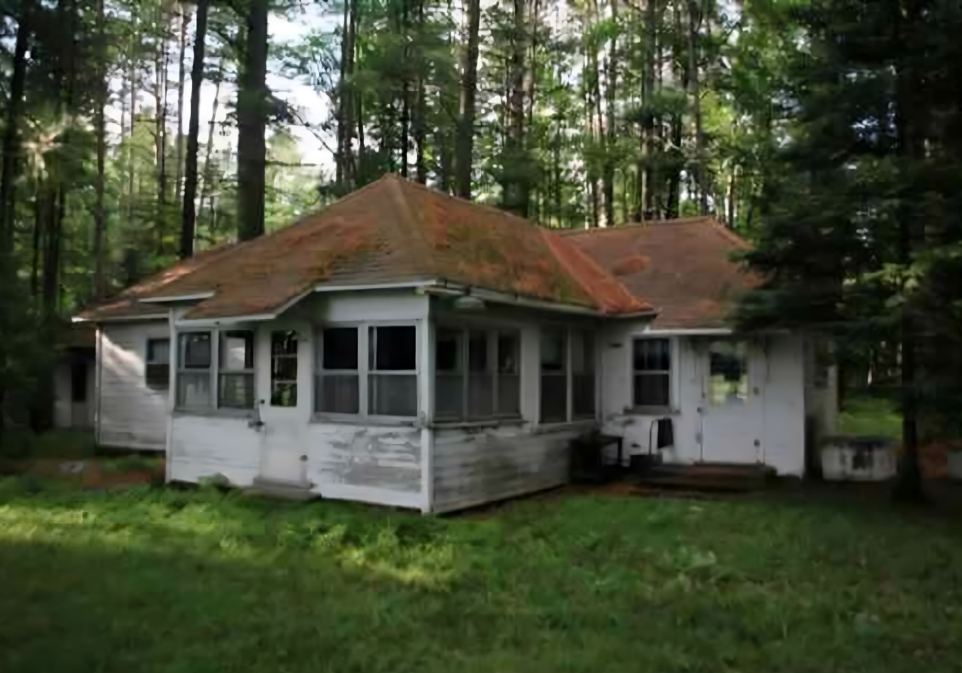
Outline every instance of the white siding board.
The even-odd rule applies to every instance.
[[[163,451],[166,445],[166,413],[168,390],[152,390],[144,384],[147,338],[170,338],[169,326],[166,320],[153,321],[117,324],[107,323],[102,327],[100,387],[99,394],[98,441],[105,446]]]
[[[561,485],[568,481],[569,442],[578,431],[561,431],[554,433],[534,434],[531,428],[497,428],[478,431],[445,429],[435,430],[434,453],[434,497],[432,511],[446,512],[505,499]]]

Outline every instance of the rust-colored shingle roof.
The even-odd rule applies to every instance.
[[[724,328],[727,307],[741,293],[758,284],[758,279],[742,271],[737,263],[731,259],[732,253],[750,248],[745,241],[710,217],[700,217],[626,226],[564,232],[565,239],[575,244],[636,296],[649,302],[659,313],[651,325],[655,329]]]
[[[208,292],[215,296],[202,300],[184,316],[190,320],[274,314],[321,282],[348,285],[435,279],[556,303],[586,307],[610,314],[650,312],[650,308],[568,240],[500,210],[464,201],[389,175],[284,229],[241,244],[214,249],[183,262],[124,292],[117,300],[84,312],[80,318],[95,319],[158,313],[159,306],[137,300],[148,298],[192,296]]]

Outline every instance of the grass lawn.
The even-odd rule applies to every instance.
[[[201,672],[214,671],[505,672],[836,671],[958,671],[962,657],[962,529],[932,517],[825,503],[805,504],[759,499],[723,502],[692,502],[585,496],[525,501],[487,517],[430,518],[344,503],[301,504],[248,500],[206,489],[194,492],[144,488],[112,493],[50,491],[26,494],[17,478],[0,483],[0,672],[76,671]]]
[[[837,433],[851,435],[871,436],[900,441],[902,429],[902,416],[891,401],[885,399],[866,397],[849,399],[845,404],[845,408],[839,411],[837,419]]]

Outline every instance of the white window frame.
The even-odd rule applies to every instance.
[[[422,320],[390,320],[388,321],[355,321],[331,322],[318,326],[315,331],[314,365],[312,375],[311,419],[315,422],[332,421],[351,423],[359,423],[370,420],[380,423],[414,424],[423,414],[420,384],[423,368],[421,347],[424,331]],[[318,411],[319,377],[325,374],[348,374],[355,370],[323,370],[323,329],[353,328],[358,329],[358,368],[356,372],[359,378],[359,412],[355,414]],[[371,368],[370,331],[371,327],[415,327],[415,370],[381,371]],[[370,413],[369,384],[371,374],[380,375],[414,375],[418,384],[416,388],[416,411],[414,416],[395,416]]]
[[[257,330],[253,328],[235,326],[228,328],[192,329],[176,330],[174,341],[176,368],[174,382],[174,411],[201,415],[215,413],[219,415],[235,415],[245,417],[257,408],[257,379],[256,366]],[[244,373],[254,373],[254,386],[255,393],[253,407],[245,409],[234,407],[219,407],[220,349],[221,332],[235,332],[246,331],[253,333],[254,371],[244,370]],[[182,334],[209,334],[211,338],[211,361],[207,371],[210,378],[211,404],[205,407],[193,406],[184,406],[179,399],[180,378],[183,372],[200,373],[200,368],[185,368],[180,346]],[[242,373],[234,370],[228,370],[232,373]]]
[[[437,403],[435,400],[434,418],[437,423],[464,423],[519,419],[523,417],[520,408],[521,394],[522,331],[520,327],[491,325],[491,323],[465,323],[453,321],[441,321],[435,325],[432,352],[436,353],[437,343],[437,333],[441,330],[449,330],[459,333],[459,367],[458,374],[462,379],[462,411],[460,416],[437,418]],[[492,377],[492,414],[485,416],[468,416],[469,366],[469,341],[471,332],[483,332],[486,336],[487,361],[492,370],[488,372]],[[498,413],[500,373],[497,366],[498,358],[497,346],[499,335],[508,334],[515,337],[517,346],[517,359],[515,375],[518,379],[519,410],[514,413]],[[434,380],[430,383],[437,390],[436,382],[438,374],[435,367]]]
[[[675,345],[676,339],[667,336],[638,334],[633,336],[630,343],[628,367],[631,373],[630,378],[629,397],[631,401],[631,409],[637,412],[650,412],[659,414],[669,412],[674,409],[675,392],[674,387],[674,372],[678,355]],[[667,343],[669,358],[669,370],[636,370],[634,364],[635,342],[648,341],[653,341],[660,340]],[[635,399],[635,378],[640,375],[667,375],[668,383],[668,398],[665,405],[639,405]]]
[[[547,323],[540,326],[538,337],[539,352],[538,363],[538,425],[543,426],[555,426],[573,423],[584,423],[597,420],[599,405],[599,377],[600,361],[598,347],[599,341],[597,328],[589,326],[577,326]],[[565,372],[553,373],[547,373],[548,376],[564,377],[566,382],[566,415],[565,420],[542,421],[542,412],[543,378],[545,374],[541,368],[542,363],[540,349],[543,342],[543,333],[547,330],[560,330],[564,331],[565,341]],[[574,416],[574,384],[572,335],[577,332],[590,332],[592,337],[592,371],[594,379],[594,413],[590,416]]]

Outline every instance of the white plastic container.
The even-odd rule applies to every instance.
[[[892,442],[868,437],[847,437],[842,436],[826,438],[826,443],[821,452],[823,479],[835,481],[884,481],[895,476],[897,468],[895,448]]]

